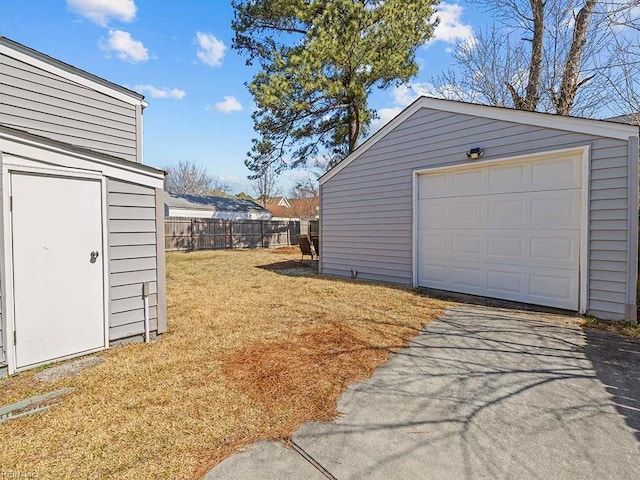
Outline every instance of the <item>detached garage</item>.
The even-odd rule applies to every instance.
[[[0,36],[0,217],[0,374],[13,373],[43,364],[100,350],[118,342],[147,339],[166,330],[164,243],[163,172],[142,164],[142,111],[146,104],[141,95],[75,68]]]
[[[415,102],[321,179],[321,244],[320,267],[323,273],[419,286],[573,310],[608,319],[636,319],[638,164],[638,128],[617,123],[511,110],[423,97]]]

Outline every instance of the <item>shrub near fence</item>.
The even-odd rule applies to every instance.
[[[233,220],[183,217],[170,217],[165,219],[165,247],[166,251],[185,250],[197,250],[247,248],[266,248],[278,246],[296,245],[300,229],[300,221],[254,220]]]

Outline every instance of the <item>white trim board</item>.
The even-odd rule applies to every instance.
[[[131,182],[155,188],[163,188],[164,180],[164,172],[144,165],[131,162],[112,160],[99,155],[92,155],[88,152],[80,152],[17,136],[0,132],[0,151],[5,155],[4,162],[9,161],[9,156],[13,157],[12,162],[20,162],[19,158],[26,160],[31,160],[56,166],[72,168],[90,171],[99,171],[106,176]]]
[[[530,112],[501,107],[496,107],[428,97],[419,98],[389,122],[353,152],[318,180],[320,184],[324,184],[379,141],[413,114],[423,108],[484,118],[505,121],[544,128],[560,130],[628,141],[630,137],[638,135],[637,127],[608,121],[578,118],[537,112]]]
[[[145,108],[148,104],[142,99],[137,97],[132,94],[127,94],[120,90],[106,85],[109,81],[93,75],[87,72],[85,76],[70,71],[60,66],[54,65],[54,62],[63,64],[64,63],[50,57],[51,61],[47,62],[34,56],[18,50],[14,47],[5,43],[0,42],[0,53],[50,73],[88,88],[133,105],[139,105]],[[88,78],[95,77],[103,81],[104,83]],[[26,50],[32,50],[27,47],[22,46]],[[76,69],[69,64],[68,68]],[[121,87],[123,91],[125,87]],[[8,38],[7,41],[11,42]]]
[[[546,152],[508,157],[458,165],[454,165],[417,169],[412,172],[412,284],[414,288],[418,287],[418,253],[417,249],[418,239],[417,217],[418,213],[418,177],[422,174],[430,174],[445,171],[466,170],[486,166],[497,163],[505,164],[540,160],[570,153],[580,154],[582,158],[581,197],[582,204],[580,226],[579,291],[579,314],[585,314],[588,310],[588,286],[589,272],[588,268],[589,230],[589,218],[590,146],[586,145],[581,147],[567,148]]]

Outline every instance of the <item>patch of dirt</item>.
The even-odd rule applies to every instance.
[[[339,324],[330,324],[315,328],[289,341],[272,343],[256,344],[232,354],[223,362],[222,371],[238,389],[249,394],[255,402],[268,411],[270,417],[283,421],[279,428],[282,438],[292,434],[299,425],[310,420],[320,421],[333,419],[337,415],[336,400],[348,385],[371,376],[374,370],[386,361],[392,349],[374,345],[360,336],[355,329]]]
[[[64,363],[47,368],[35,374],[34,378],[39,381],[44,382],[51,382],[74,376],[82,371],[96,366],[103,363],[104,359],[96,356],[91,356],[69,361]]]

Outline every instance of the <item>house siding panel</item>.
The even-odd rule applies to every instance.
[[[590,146],[590,213],[589,274],[590,285],[588,310],[605,318],[623,319],[625,312],[625,302],[622,294],[627,286],[625,258],[617,253],[627,250],[628,190],[627,179],[628,147],[625,141],[452,113],[439,112],[425,108],[415,113],[321,186],[322,250],[320,259],[322,272],[329,275],[350,276],[352,270],[357,270],[359,278],[406,284],[412,283],[412,236],[413,170],[467,163],[465,151],[480,145],[485,151],[484,161],[581,146]],[[602,288],[602,281],[617,281],[613,291]]]
[[[135,106],[28,64],[6,55],[0,55],[0,88],[2,92],[0,96],[0,124],[59,141],[133,161],[138,161],[137,142],[138,125]]]
[[[158,284],[156,248],[156,210],[155,189],[109,178],[108,183],[109,266],[109,282],[110,294],[109,317],[109,340],[115,341],[144,333],[144,315],[142,291],[144,282],[150,282],[149,310],[151,331],[157,330],[158,306]]]

